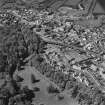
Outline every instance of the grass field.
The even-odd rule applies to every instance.
[[[40,89],[40,91],[36,93],[36,97],[33,101],[34,104],[34,102],[38,105],[42,104],[47,105],[78,105],[78,103],[65,93],[63,93],[64,97],[64,99],[59,101],[57,98],[56,94],[50,94],[48,93],[46,87],[47,89],[47,86],[52,82],[50,81],[49,80],[49,79],[40,74],[38,71],[31,67],[28,67],[28,65],[25,69],[25,71],[23,71],[20,73],[18,74],[20,75],[25,79],[23,83],[21,84],[26,86],[27,85],[31,88],[36,87],[34,86],[38,86]],[[31,74],[34,74],[38,80],[39,78],[40,80],[40,82],[35,84],[32,84],[30,78]]]

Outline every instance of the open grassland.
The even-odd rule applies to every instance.
[[[26,85],[27,85],[31,88],[36,87],[34,86],[38,86],[40,89],[40,91],[36,93],[36,95],[35,99],[33,99],[34,101],[33,100],[33,104],[34,102],[37,103],[37,105],[39,105],[41,103],[43,103],[45,105],[78,105],[78,103],[73,99],[65,93],[62,94],[64,94],[64,98],[63,100],[59,100],[57,99],[57,95],[55,94],[49,94],[47,91],[47,86],[51,83],[53,82],[49,81],[49,79],[45,77],[41,74],[33,67],[31,67],[27,66],[25,69],[25,71],[18,74],[20,75],[24,78],[24,82],[21,84]],[[32,73],[33,74],[34,74],[37,79],[40,79],[40,82],[35,84],[32,84],[30,78]]]

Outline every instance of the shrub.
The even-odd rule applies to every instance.
[[[64,95],[62,94],[58,94],[57,97],[58,100],[63,100],[64,99]]]
[[[32,83],[36,83],[41,81],[37,79],[36,78],[34,74],[33,74],[31,74],[31,79]]]
[[[57,88],[52,85],[54,84],[50,84],[47,88],[48,93],[60,93],[60,90]]]

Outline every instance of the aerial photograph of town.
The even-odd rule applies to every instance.
[[[105,105],[105,0],[0,0],[0,105]]]

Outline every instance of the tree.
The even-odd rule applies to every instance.
[[[31,82],[34,83],[40,82],[40,80],[36,79],[35,75],[33,74],[31,74]]]
[[[41,88],[35,87],[34,86],[33,91],[37,92],[41,90],[39,89]]]
[[[72,90],[71,93],[72,98],[76,98],[79,93],[79,88],[77,84]]]
[[[14,81],[15,80],[17,82],[22,82],[24,79],[18,75],[15,75]]]
[[[49,84],[49,86],[47,88],[48,93],[60,93],[60,91],[56,86],[55,88],[53,84]]]
[[[66,83],[65,89],[70,90],[71,90],[76,86],[77,82],[75,78],[71,77],[69,77],[69,79]]]
[[[57,97],[58,100],[63,100],[64,99],[64,95],[62,94],[58,94]]]
[[[23,94],[25,94],[24,98],[23,96],[24,100],[31,101],[32,101],[32,100],[35,96],[34,92],[32,91],[34,90],[29,89],[28,86],[25,86],[22,91]]]

